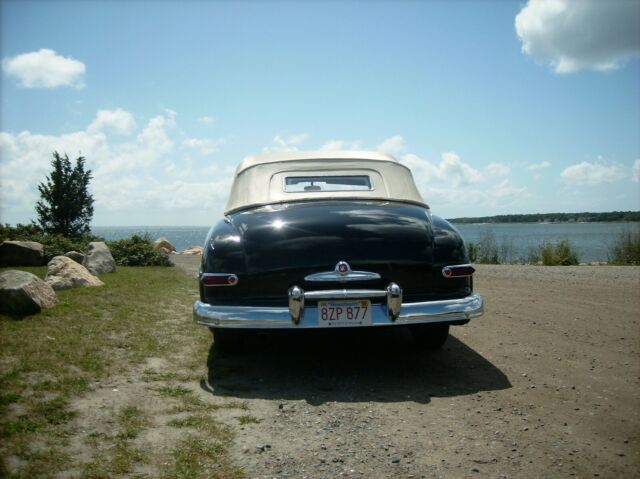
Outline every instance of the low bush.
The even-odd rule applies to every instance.
[[[609,256],[609,261],[614,264],[625,265],[640,265],[640,230],[632,231],[626,230],[619,233],[614,244],[610,249]]]
[[[134,235],[130,238],[107,242],[113,256],[117,264],[123,266],[173,266],[166,254],[153,249],[153,245],[148,235]]]
[[[86,252],[88,243],[92,241],[101,241],[101,239],[93,236],[87,236],[79,240],[72,240],[62,235],[56,234],[45,234],[39,226],[33,224],[29,225],[18,224],[14,227],[7,224],[0,226],[0,242],[8,240],[25,241],[35,241],[43,245],[45,259],[47,262],[56,256],[63,255],[70,251]]]
[[[40,227],[34,224],[25,225],[19,223],[14,227],[8,224],[0,225],[0,242],[8,240],[21,240],[25,241],[32,237],[38,236],[42,236],[44,233]]]
[[[549,266],[564,265],[579,265],[579,257],[574,248],[568,240],[563,240],[556,244],[546,243],[540,246],[540,257],[541,255],[543,265]]]

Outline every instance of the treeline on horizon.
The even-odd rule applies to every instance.
[[[573,213],[549,213],[499,215],[482,217],[468,217],[447,219],[453,223],[463,224],[478,223],[530,223],[553,222],[563,222],[567,223],[574,222],[640,222],[640,211],[614,211],[597,213],[593,212]]]

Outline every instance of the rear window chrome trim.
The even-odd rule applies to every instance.
[[[307,193],[311,194],[316,193],[342,193],[365,192],[376,191],[375,184],[370,174],[326,174],[304,175],[298,174],[284,175],[282,179],[282,190],[284,193],[293,194]],[[291,178],[342,178],[340,177],[349,178],[366,178],[369,187],[365,189],[334,189],[312,190],[293,191],[287,188],[287,180]]]

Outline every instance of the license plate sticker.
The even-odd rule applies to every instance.
[[[362,326],[371,324],[371,302],[368,300],[355,300],[351,301],[318,301],[318,318],[319,326],[324,327],[349,326]]]

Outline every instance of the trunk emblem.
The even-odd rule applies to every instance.
[[[335,266],[333,271],[321,272],[308,275],[304,279],[309,282],[347,282],[358,281],[377,280],[382,278],[378,273],[365,271],[353,271],[348,263],[344,261],[339,261]]]
[[[345,275],[348,274],[351,270],[351,269],[347,262],[341,261],[336,264],[335,271],[341,274],[341,275]]]

